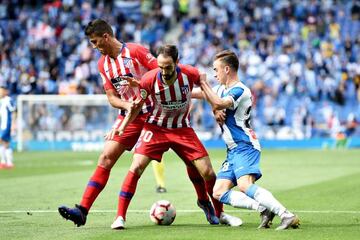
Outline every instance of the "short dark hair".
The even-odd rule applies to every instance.
[[[110,25],[105,21],[101,19],[97,19],[90,21],[85,28],[85,35],[89,37],[90,36],[94,34],[97,36],[101,36],[105,33],[107,33],[112,37],[114,37],[114,34],[112,29]]]
[[[174,45],[167,44],[167,45],[160,46],[157,51],[157,55],[158,57],[161,53],[162,54],[166,57],[168,57],[170,56],[173,60],[175,63],[178,59],[178,50],[176,46]]]
[[[239,65],[239,61],[237,56],[233,51],[229,50],[223,50],[215,55],[214,61],[217,60],[219,60],[225,64],[231,66],[229,67],[235,71],[238,71]]]

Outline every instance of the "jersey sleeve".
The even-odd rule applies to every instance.
[[[105,58],[103,56],[98,62],[98,68],[100,75],[101,76],[104,90],[106,91],[110,89],[116,90],[112,84],[110,79],[107,76],[105,72],[104,65]]]
[[[188,65],[184,65],[184,67],[186,70],[187,74],[189,78],[194,84],[199,86],[200,84],[200,74],[198,69],[192,66]]]
[[[143,66],[149,70],[150,70],[154,69],[158,67],[156,58],[151,54],[149,50],[141,45],[137,45],[136,48],[136,56],[139,61]]]
[[[142,76],[139,87],[140,89],[140,97],[144,100],[148,98],[152,93],[152,90],[156,74],[155,76],[154,71],[150,71],[152,72],[148,72]]]
[[[224,98],[231,98],[231,99],[233,103],[231,108],[229,109],[233,110],[237,108],[240,102],[242,95],[243,97],[244,89],[240,87],[233,87],[229,92]]]

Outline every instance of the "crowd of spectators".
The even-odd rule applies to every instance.
[[[234,50],[238,54],[240,61],[239,79],[251,88],[255,102],[252,114],[254,127],[261,138],[275,139],[300,139],[314,137],[336,137],[339,133],[360,136],[358,124],[360,117],[360,1],[311,0],[307,1],[235,0],[209,0],[105,1],[65,0],[59,1],[21,1],[14,0],[0,4],[0,84],[8,84],[12,95],[27,94],[102,94],[103,90],[97,70],[98,53],[92,50],[83,32],[83,28],[91,19],[102,18],[110,22],[114,28],[118,39],[143,43],[153,51],[168,37],[180,47],[180,63],[193,65],[207,72],[210,80],[215,83],[211,63],[215,53],[226,48]],[[192,121],[198,131],[210,132],[217,136],[216,127],[209,105],[197,100]]]

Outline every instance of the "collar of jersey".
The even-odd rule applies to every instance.
[[[126,47],[126,43],[124,42],[120,42],[122,43],[122,47],[120,51],[120,55],[122,58],[124,48]]]

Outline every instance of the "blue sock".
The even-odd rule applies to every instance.
[[[257,185],[253,184],[249,186],[245,193],[245,194],[253,199],[254,199],[255,192],[257,191],[258,187]]]
[[[225,192],[221,197],[219,201],[225,204],[231,205],[230,204],[230,196],[231,190],[229,190]]]

